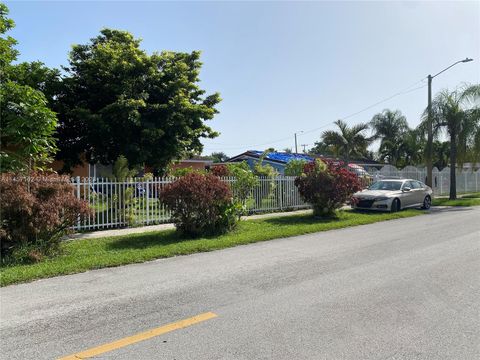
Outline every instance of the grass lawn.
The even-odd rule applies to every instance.
[[[474,193],[472,194],[460,196],[455,200],[450,200],[447,198],[439,198],[433,199],[432,204],[438,206],[438,205],[451,206],[479,206],[480,204],[480,193]]]
[[[240,222],[236,230],[223,236],[191,239],[184,239],[173,230],[160,231],[105,238],[88,239],[68,241],[62,244],[63,255],[38,263],[27,265],[12,265],[0,267],[0,286],[60,275],[76,273],[89,270],[142,262],[155,259],[215,250],[245,244],[273,239],[329,230],[393,219],[404,218],[422,214],[422,211],[413,209],[394,213],[364,213],[349,211],[338,211],[338,219],[319,220],[310,215],[299,215],[244,221]]]

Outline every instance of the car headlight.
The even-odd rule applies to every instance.
[[[382,201],[390,199],[387,197],[378,197],[374,199],[376,200],[374,201]]]

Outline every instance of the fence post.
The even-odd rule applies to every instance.
[[[76,195],[78,200],[80,200],[80,178],[78,175],[76,178]],[[80,216],[78,216],[77,221],[77,230],[80,230],[81,225],[80,220]]]
[[[149,225],[150,214],[149,197],[150,193],[149,188],[149,181],[147,178],[146,183],[146,201],[147,225]]]
[[[440,179],[440,194],[438,195],[443,195],[443,174],[440,173],[439,175]]]
[[[279,190],[278,195],[279,193],[279,204],[280,210],[283,210],[283,188],[282,184],[283,182],[283,178],[281,177],[277,177],[279,184],[278,188]]]

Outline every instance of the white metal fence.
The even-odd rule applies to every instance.
[[[123,182],[105,178],[78,178],[72,178],[72,184],[74,185],[77,197],[87,202],[92,210],[92,215],[78,222],[74,229],[79,230],[90,230],[158,224],[168,222],[171,214],[159,200],[159,196],[165,186],[175,180],[175,178],[132,179]],[[303,202],[294,183],[295,177],[282,176],[274,178],[258,178],[258,185],[252,190],[251,197],[245,202],[249,213],[271,212],[306,208],[310,206]],[[227,177],[221,179],[230,184],[235,183],[235,178]]]
[[[77,197],[84,200],[89,204],[93,211],[91,216],[79,221],[75,227],[76,230],[90,230],[147,225],[165,223],[170,221],[171,214],[159,200],[159,196],[165,186],[175,180],[175,178],[131,179],[123,182],[105,178],[78,178],[72,178]],[[273,212],[309,208],[309,205],[303,202],[294,183],[295,177],[280,176],[273,178],[259,178],[258,184],[253,190],[251,196],[247,201],[247,209],[249,213]],[[426,170],[421,168],[409,167],[399,170],[392,166],[388,165],[379,170],[370,170],[374,180],[383,176],[405,177],[425,181]],[[476,192],[480,191],[480,171],[458,171],[457,176],[457,193]],[[449,191],[450,180],[449,167],[440,171],[435,168],[433,172],[433,187],[435,195],[447,195]],[[232,185],[236,179],[232,177],[225,177],[221,179]],[[362,179],[363,186],[368,185],[372,180]]]
[[[381,170],[370,170],[369,172],[374,178],[374,180],[383,176],[390,177],[399,177],[410,178],[426,182],[426,177],[427,173],[426,168],[417,168],[412,166],[408,166],[400,170],[395,167],[390,165],[386,165]],[[462,193],[479,192],[480,190],[480,170],[475,171],[469,170],[468,171],[456,170],[456,183],[457,193],[462,194]],[[436,168],[433,169],[432,176],[432,187],[435,195],[448,195],[450,187],[450,169],[448,166],[440,171]]]

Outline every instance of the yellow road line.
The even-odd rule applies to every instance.
[[[75,354],[60,358],[57,360],[78,360],[92,357],[127,346],[139,342],[164,334],[176,330],[180,329],[217,317],[217,315],[211,312],[207,312],[199,315],[172,323],[156,328],[131,336],[109,343],[98,346]]]

